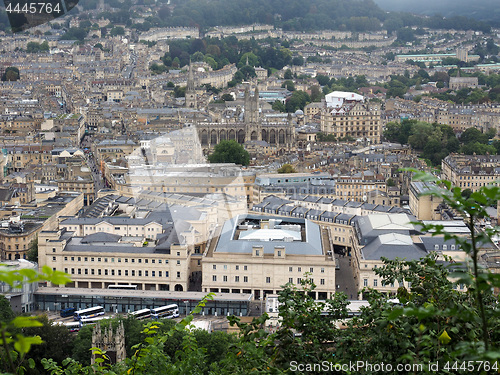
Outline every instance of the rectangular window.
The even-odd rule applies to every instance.
[[[297,278],[297,284],[300,284],[301,282],[301,278]]]
[[[118,276],[121,276],[121,270],[116,271],[118,272]]]
[[[92,257],[91,260],[91,262],[94,262],[95,260],[96,259]]]
[[[239,282],[239,276],[235,276],[235,282]]]
[[[179,260],[177,260],[177,265],[180,265],[181,263],[181,261]]]
[[[293,267],[289,267],[289,272],[292,272],[293,271]]]
[[[313,274],[314,270],[311,266],[310,271],[311,274],[312,272]]]
[[[131,272],[131,276],[135,276],[135,270],[132,270]]]
[[[288,282],[292,284],[293,284],[293,278],[289,278],[289,281]]]
[[[378,281],[379,280],[375,279],[373,281],[373,286],[376,287],[378,286]]]
[[[141,277],[142,275],[142,270],[138,270],[138,276]]]
[[[227,265],[224,265],[223,268],[225,270],[227,270]]]
[[[104,275],[108,275],[108,271],[106,268],[104,271]]]
[[[115,276],[115,271],[113,268],[111,271],[111,276]]]
[[[145,276],[148,277],[148,271],[146,271],[148,270],[144,271]]]
[[[320,285],[325,285],[325,279],[320,279]]]
[[[248,282],[248,276],[244,276],[244,279],[243,280],[245,283]]]
[[[266,283],[271,283],[271,277],[266,277]]]
[[[228,279],[227,275],[224,275],[223,277],[223,281],[226,282],[228,281]]]
[[[169,277],[169,271],[165,271],[165,277]]]
[[[181,277],[181,271],[180,273],[178,270],[177,275],[176,277],[179,278]]]
[[[98,269],[98,275],[101,275],[101,269]]]
[[[215,271],[216,269],[216,265],[214,263],[213,268]]]
[[[53,259],[51,260],[56,261],[56,257],[55,256],[51,258]]]
[[[125,270],[124,273],[125,276],[128,276],[128,270]]]
[[[321,268],[320,272],[323,273],[325,272],[325,269],[323,268]]]
[[[212,281],[215,282],[217,281],[217,276],[215,275],[212,276]]]
[[[247,266],[245,264],[244,268],[245,272],[247,270]]]

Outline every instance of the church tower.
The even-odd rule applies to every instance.
[[[186,90],[185,95],[185,104],[187,108],[192,108],[196,109],[197,107],[197,96],[196,92],[194,79],[193,75],[191,62],[190,61],[189,68],[188,77]]]
[[[116,331],[114,331],[110,323],[103,333],[102,332],[100,322],[97,323],[93,330],[92,337],[92,346],[100,349],[106,352],[106,356],[108,357],[108,361],[112,364],[123,361],[126,358],[124,329],[123,323],[120,323]],[[94,364],[97,355],[93,354],[91,360],[91,364]]]

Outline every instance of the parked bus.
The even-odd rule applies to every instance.
[[[96,317],[102,315],[104,315],[105,312],[104,307],[100,306],[97,306],[85,309],[74,312],[73,317],[74,315],[74,320],[78,320],[91,318]]]
[[[129,315],[138,320],[147,319],[151,317],[151,310],[147,308],[148,309],[144,309],[136,311],[129,313],[131,314]]]
[[[60,310],[60,316],[64,318],[67,317],[73,316],[76,309],[74,308],[65,308]]]
[[[151,309],[151,315],[152,319],[165,318],[174,318],[179,317],[179,310],[177,305],[175,304],[165,306]]]
[[[88,325],[93,325],[100,321],[106,320],[111,318],[110,316],[104,317],[106,316],[99,316],[101,317],[96,317],[84,319],[79,320],[82,327]]]
[[[137,285],[132,285],[118,284],[108,285],[108,289],[114,289],[131,290],[137,290]]]
[[[81,322],[79,321],[77,322],[66,322],[62,324],[67,328],[69,332],[77,332],[80,330],[81,326]]]

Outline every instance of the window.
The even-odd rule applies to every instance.
[[[88,269],[85,269],[84,272],[85,275],[88,275]]]
[[[215,282],[217,281],[217,276],[215,275],[212,276],[212,281]]]
[[[135,259],[133,257],[131,260],[131,263],[135,263]]]
[[[256,250],[255,254],[256,252],[256,256],[260,256],[260,251],[258,250]]]
[[[100,262],[101,262],[101,258],[98,258],[97,261]],[[73,260],[73,259],[72,258],[72,260]]]
[[[301,282],[301,278],[297,278],[297,284],[300,284]]]
[[[52,252],[55,253],[56,251],[56,249],[54,248],[52,248]]]
[[[146,277],[148,276],[148,272],[147,269],[144,273]]]
[[[271,278],[270,277],[266,277],[266,283],[271,283]]]
[[[152,271],[151,273],[152,275],[150,276],[155,277],[155,271]]]
[[[278,257],[281,257],[281,250],[278,250],[277,254],[278,252]]]
[[[292,272],[293,271],[293,267],[289,267],[289,272]]]
[[[180,265],[181,263],[181,261],[179,260],[177,260],[177,265]]]
[[[248,281],[248,276],[244,276],[243,282],[244,281],[246,284]]]
[[[366,287],[368,286],[368,279],[364,279],[363,282],[363,286]]]
[[[224,275],[223,277],[223,281],[226,282],[228,281],[228,279],[227,275]]]
[[[162,277],[162,271],[158,271],[158,277]]]
[[[311,266],[310,271],[311,274],[312,272],[313,274],[314,270]]]
[[[235,276],[235,282],[239,282],[239,276]]]
[[[108,271],[106,268],[104,271],[104,275],[108,275]]]
[[[142,263],[142,259],[139,258],[138,261],[138,263]]]
[[[323,268],[321,268],[320,272],[323,273],[325,272],[325,269]]]
[[[144,262],[147,263],[148,263],[148,259],[145,259]]]
[[[125,276],[128,276],[128,270],[125,270],[124,273]]]
[[[239,270],[239,265],[236,265],[235,268],[237,270]]]
[[[320,285],[325,285],[325,279],[320,279]]]
[[[142,275],[142,270],[138,270],[138,276],[141,277]]]
[[[293,282],[293,278],[289,278],[288,282],[292,284]]]
[[[179,278],[181,277],[181,274],[178,270],[177,275],[176,277]]]
[[[68,257],[66,255],[64,258],[64,261],[67,261],[68,259]]]
[[[301,267],[298,267],[298,272],[302,272],[301,269]]]
[[[51,260],[56,261],[56,257],[55,256],[51,258],[53,259]]]
[[[245,272],[247,270],[247,266],[245,264],[244,268]]]
[[[447,250],[447,245],[445,244],[443,244],[443,250]]]
[[[121,270],[119,270],[117,272],[119,277],[120,275],[121,277]]]
[[[101,269],[98,269],[98,275],[101,275]]]
[[[74,261],[76,259],[73,257],[71,257],[71,261]]]
[[[88,261],[88,257],[85,257],[84,260],[86,263]]]
[[[169,277],[169,271],[165,271],[165,277]]]
[[[214,263],[213,268],[215,271],[216,269],[216,265]]]
[[[180,256],[180,252],[177,252],[177,256]]]
[[[373,281],[373,286],[376,287],[378,286],[378,281],[379,280],[375,279]]]
[[[227,265],[224,265],[223,268],[225,270],[227,270]]]

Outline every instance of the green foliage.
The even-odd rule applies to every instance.
[[[26,356],[33,345],[38,345],[43,342],[40,335],[26,336],[23,331],[30,328],[43,326],[43,324],[34,317],[30,317],[18,316],[11,320],[4,320],[0,322],[0,337],[2,348],[0,355],[0,363],[2,371],[8,371],[12,373],[22,373],[25,371],[24,364],[27,358]],[[42,281],[49,281],[54,284],[59,285],[64,284],[70,280],[65,273],[53,270],[47,266],[43,266],[41,273],[29,268],[12,270],[6,268],[0,269],[0,282],[7,284],[13,289],[21,287],[23,283],[32,283]],[[2,313],[2,318],[9,319],[11,315],[3,299]],[[34,362],[32,359],[29,363],[30,369]]]
[[[5,71],[1,78],[2,81],[15,81],[19,80],[20,76],[20,73],[18,68],[16,67],[7,67],[5,70]]]
[[[149,69],[154,75],[161,74],[167,72],[168,72],[168,68],[164,65],[156,64],[158,63],[153,63],[149,68]]]
[[[317,134],[317,138],[318,142],[336,142],[336,139],[334,135],[332,134],[327,134],[320,132],[318,133]]]
[[[299,109],[303,110],[306,105],[311,101],[310,97],[306,92],[299,90],[295,90],[289,98],[287,98],[285,106],[287,112],[290,113],[294,112]]]
[[[249,164],[250,157],[248,152],[244,148],[244,147],[237,142],[233,140],[224,140],[215,146],[213,153],[208,156],[208,161],[211,163],[233,163],[245,166]]]
[[[459,142],[454,133],[452,128],[448,126],[435,123],[432,124],[415,120],[403,120],[401,123],[389,122],[383,134],[386,139],[392,142],[397,142],[403,144],[409,144],[415,149],[422,152],[422,157],[430,160],[433,165],[440,165],[442,159],[452,152],[457,152],[459,149]]]
[[[33,53],[48,52],[49,50],[49,46],[47,41],[45,41],[41,43],[33,42],[28,42],[27,45],[26,52],[29,53]]]
[[[279,173],[297,173],[296,169],[290,164],[284,164],[276,171]]]
[[[286,112],[286,109],[284,104],[279,100],[275,100],[275,101],[272,105],[272,109],[276,111],[282,112]]]

